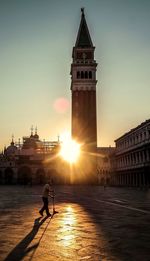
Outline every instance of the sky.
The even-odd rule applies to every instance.
[[[57,136],[64,132],[71,129],[71,95],[70,86],[71,82],[70,73],[70,68],[72,60],[72,49],[75,43],[80,21],[81,12],[80,11],[81,7],[85,7],[85,15],[90,34],[95,48],[95,59],[98,63],[97,72],[97,122],[98,146],[114,146],[114,140],[150,117],[150,32],[149,28],[150,24],[150,0],[144,0],[43,0],[0,0],[0,149],[11,142],[11,136],[14,135],[14,140],[30,135],[30,129],[32,125],[38,129],[38,133],[41,139],[52,140],[57,140]]]

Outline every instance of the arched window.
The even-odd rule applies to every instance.
[[[77,77],[79,80],[80,76],[80,71],[77,71]]]
[[[18,183],[21,184],[25,185],[30,183],[31,185],[32,181],[32,171],[30,167],[26,166],[23,166],[19,168],[18,171]]]
[[[85,72],[81,71],[81,76],[82,80],[84,77],[84,73]]]
[[[85,71],[85,76],[86,80],[88,77],[88,73],[89,72]]]
[[[89,78],[92,79],[92,71],[89,71]]]

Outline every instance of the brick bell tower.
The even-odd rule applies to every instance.
[[[72,56],[73,60],[71,66],[71,81],[72,103],[72,138],[74,139],[82,145],[82,157],[80,160],[79,167],[81,170],[78,178],[81,182],[83,180],[88,183],[93,182],[96,178],[96,161],[97,139],[97,130],[96,107],[96,82],[97,84],[96,75],[96,70],[97,64],[94,58],[94,52],[95,48],[93,45],[89,32],[86,21],[84,11],[84,7],[81,10],[81,20],[76,41],[75,45],[73,48]],[[79,168],[77,172],[79,173]]]

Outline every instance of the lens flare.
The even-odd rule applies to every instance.
[[[56,112],[64,114],[62,113],[66,113],[69,107],[69,102],[66,98],[62,97],[59,98],[54,101],[54,102],[53,106]]]
[[[72,139],[68,137],[69,138],[67,138],[63,140],[61,145],[60,154],[64,160],[68,161],[70,163],[74,163],[78,160],[80,153],[80,144],[79,144],[74,140],[72,140]]]

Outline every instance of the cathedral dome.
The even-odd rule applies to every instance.
[[[15,154],[15,153],[17,150],[17,148],[14,144],[14,142],[11,142],[10,146],[7,147],[5,151],[7,155],[11,155]]]
[[[39,139],[39,135],[37,134],[36,133],[33,137],[37,140]]]
[[[35,139],[30,137],[31,138],[26,138],[26,140],[25,140],[22,148],[25,149],[36,149],[37,147],[37,145]]]
[[[37,126],[35,129],[35,133],[33,137],[34,137],[34,140],[35,138],[38,142],[39,138],[39,135],[37,133]]]

